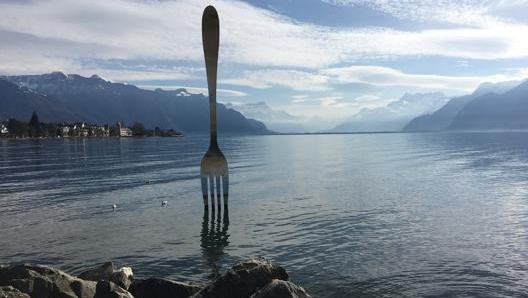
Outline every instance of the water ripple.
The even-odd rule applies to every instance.
[[[202,282],[217,277],[220,271],[238,261],[254,256],[264,256],[287,268],[293,280],[319,297],[528,297],[528,185],[528,147],[526,134],[495,133],[437,134],[401,134],[243,137],[227,135],[220,144],[230,163],[231,194],[229,216],[204,214],[199,184],[199,162],[207,147],[208,137],[88,140],[1,141],[0,154],[0,259],[6,262],[35,262],[58,266],[75,274],[85,269],[88,263],[95,266],[109,260],[133,267],[136,276],[158,276]],[[161,200],[168,200],[167,206],[161,207]],[[116,213],[111,209],[112,204],[117,204]]]

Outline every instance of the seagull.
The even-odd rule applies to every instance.
[[[112,205],[113,211],[114,212],[115,212],[117,207],[117,205],[115,204]]]
[[[168,205],[166,204],[169,203],[165,200],[164,199],[161,203],[162,208],[163,207]]]

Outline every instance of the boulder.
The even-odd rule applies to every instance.
[[[95,281],[106,280],[111,281],[118,285],[124,289],[128,289],[132,281],[133,273],[131,267],[123,267],[118,269],[113,262],[107,262],[102,265],[96,268],[85,271],[78,275],[78,278],[85,280]]]
[[[130,293],[121,287],[110,281],[104,280],[102,280],[98,282],[96,286],[96,290],[95,294],[93,298],[134,298],[134,296]]]
[[[132,276],[131,272],[133,271],[128,267],[126,267],[126,269],[122,268],[113,272],[111,275],[109,280],[113,282],[124,289],[128,290],[132,282],[131,278]]]
[[[274,279],[267,285],[252,295],[250,298],[311,298],[311,296],[305,292],[303,288],[292,283],[288,281]]]
[[[129,292],[136,298],[183,298],[188,297],[204,288],[204,286],[189,283],[179,282],[161,278],[151,278],[143,280],[135,281],[130,285]]]
[[[132,281],[132,269],[128,267],[117,269],[113,263],[109,262],[97,268],[83,272],[78,277],[74,277],[60,270],[45,266],[24,264],[20,265],[0,266],[0,298],[164,298],[308,298],[312,298],[302,288],[288,281],[289,277],[284,268],[271,264],[268,260],[261,258],[257,258],[235,265],[217,279],[207,285],[201,285],[174,281],[162,278],[151,278]]]
[[[39,265],[34,265],[24,264],[22,265],[4,266],[0,268],[0,286],[11,286],[22,292],[27,294],[33,298],[92,298],[95,292],[95,282],[85,281],[67,274],[60,270],[45,266]]]
[[[289,277],[285,269],[279,266],[271,264],[268,260],[261,258],[256,258],[234,266],[223,275],[200,291],[190,297],[197,298],[245,298],[249,297],[260,289],[267,285],[274,279],[284,280],[287,281]]]
[[[85,280],[95,281],[99,281],[103,279],[109,280],[112,274],[117,268],[113,262],[107,262],[102,265],[96,268],[91,269],[83,272],[78,275],[78,278]]]
[[[11,286],[1,286],[0,289],[0,298],[30,298],[29,294],[23,293],[17,289]]]

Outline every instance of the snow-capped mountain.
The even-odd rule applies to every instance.
[[[100,124],[111,124],[119,121],[131,124],[137,121],[148,127],[172,128],[186,132],[197,132],[201,133],[209,131],[209,105],[207,97],[201,94],[192,94],[184,89],[166,91],[161,89],[151,90],[142,89],[130,84],[114,83],[103,79],[96,75],[85,77],[74,74],[66,74],[59,72],[38,75],[0,76],[0,107],[9,107],[0,110],[0,118],[17,118],[22,119],[31,115],[32,111],[36,111],[47,122],[66,121],[72,122],[79,121]],[[246,118],[238,112],[226,108],[221,104],[217,104],[218,130],[232,133],[255,134],[269,133],[264,124],[254,120]]]
[[[299,118],[281,110],[276,110],[269,107],[265,102],[261,101],[261,102],[247,104],[235,105],[231,103],[227,103],[225,107],[230,108],[237,110],[247,117],[258,119],[272,120],[283,121],[298,120]]]
[[[391,102],[384,107],[374,108],[375,109],[364,108],[354,115],[349,121],[338,126],[331,131],[337,132],[356,132],[361,131],[365,132],[372,131],[400,131],[412,118],[422,115],[434,112],[445,104],[449,99],[441,92],[436,92],[432,93],[421,93],[411,94],[407,93],[397,101]]]
[[[225,104],[226,108],[232,109],[238,111],[247,118],[255,119],[264,123],[270,130],[281,133],[300,132],[306,132],[306,130],[301,123],[303,118],[292,115],[285,111],[270,108],[265,102],[261,101],[261,102],[245,104],[239,104],[227,103]]]

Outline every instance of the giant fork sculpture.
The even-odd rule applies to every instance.
[[[202,20],[202,38],[206,69],[209,96],[210,118],[210,145],[201,162],[201,181],[204,204],[204,208],[208,209],[209,197],[211,202],[211,209],[215,210],[215,198],[220,211],[222,197],[224,208],[227,208],[228,202],[228,185],[229,183],[227,162],[217,143],[216,100],[217,69],[219,45],[219,19],[216,10],[213,6],[209,6],[204,9]]]

